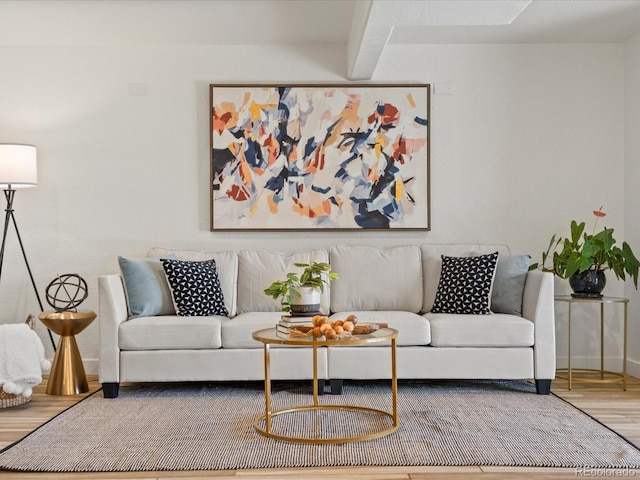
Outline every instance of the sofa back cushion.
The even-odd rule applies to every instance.
[[[193,261],[215,260],[216,264],[216,268],[224,298],[224,305],[228,312],[228,316],[232,317],[237,314],[237,293],[238,271],[238,258],[236,253],[231,251],[221,252],[205,252],[186,250],[173,250],[155,247],[146,252],[148,257],[165,257],[169,255],[175,255],[176,260]]]
[[[422,305],[422,273],[419,246],[404,246],[384,248],[365,246],[350,246],[340,245],[332,247],[330,254],[330,261],[333,271],[339,274],[340,278],[332,283],[331,294],[331,311],[336,312],[366,310],[419,312]]]
[[[436,297],[442,266],[442,255],[454,257],[474,256],[479,255],[490,254],[497,251],[500,255],[509,255],[509,246],[498,244],[423,244],[420,248],[421,252],[422,266],[422,273],[424,280],[423,302],[422,307],[422,312],[430,312],[433,306]]]
[[[328,262],[328,252],[323,249],[310,250],[292,253],[286,253],[251,251],[243,250],[238,253],[238,314],[253,312],[265,312],[282,311],[280,299],[276,300],[266,295],[264,291],[273,281],[286,279],[287,274],[291,272],[302,273],[302,268],[294,266],[295,263]],[[329,288],[325,287],[321,297],[321,311],[324,315],[329,313]]]

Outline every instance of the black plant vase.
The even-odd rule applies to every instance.
[[[568,279],[573,292],[572,296],[579,298],[599,298],[603,296],[601,292],[604,288],[606,284],[606,277],[603,270],[589,270],[574,274]]]

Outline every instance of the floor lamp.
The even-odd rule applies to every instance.
[[[11,144],[0,144],[0,186],[4,191],[7,204],[5,211],[6,212],[0,252],[0,278],[1,280],[7,234],[11,223],[13,224],[32,285],[41,311],[44,310],[30,267],[14,215],[13,202],[16,189],[37,186],[37,160],[36,147],[31,145]],[[50,329],[48,332],[55,352],[56,348]]]

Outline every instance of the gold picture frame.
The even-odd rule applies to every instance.
[[[283,230],[430,230],[430,84],[394,85],[212,85],[210,89],[210,156],[211,231],[245,230],[276,231]]]

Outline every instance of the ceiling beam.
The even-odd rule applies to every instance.
[[[382,53],[393,30],[393,25],[388,24],[376,25],[371,19],[375,4],[373,0],[357,1],[347,47],[347,75],[349,80],[366,80],[372,77]]]
[[[347,47],[347,76],[349,80],[366,80],[371,79],[395,26],[466,26],[489,25],[509,25],[532,1],[530,0],[363,0],[356,2],[352,24]]]

